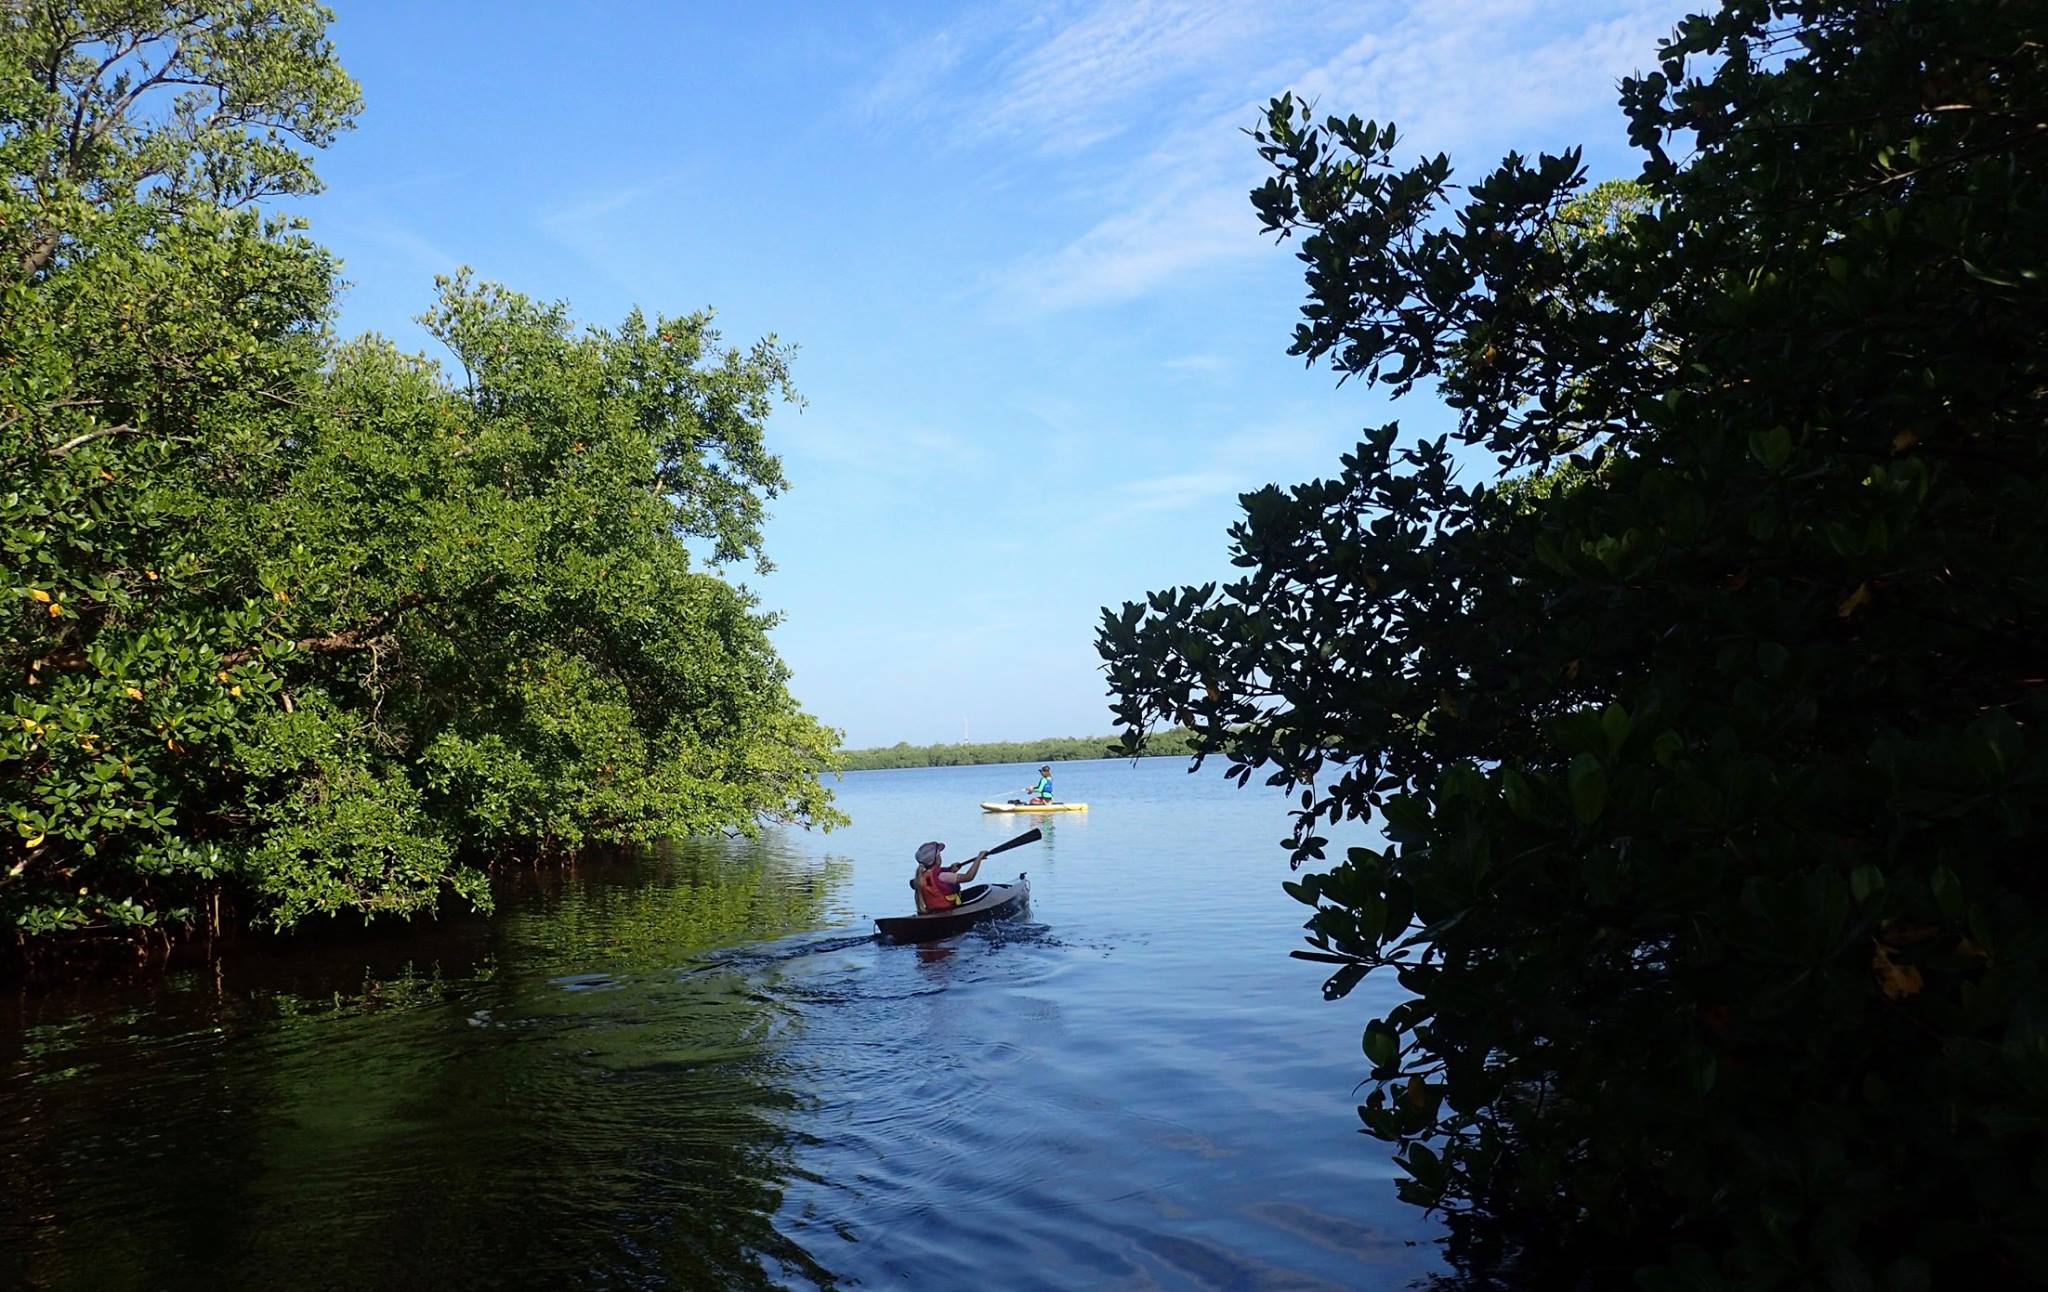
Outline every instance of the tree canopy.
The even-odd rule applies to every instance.
[[[1909,1287],[2048,1279],[2041,1215],[2048,1056],[2041,834],[2048,769],[2040,643],[2048,623],[2048,444],[2041,437],[2048,341],[2048,32],[2040,6],[1996,0],[1735,0],[1686,20],[1620,96],[1645,164],[1632,192],[1588,190],[1579,154],[1508,159],[1458,194],[1445,156],[1399,165],[1396,128],[1276,99],[1255,137],[1274,173],[1252,196],[1267,229],[1297,244],[1310,296],[1291,352],[1397,393],[1432,387],[1458,415],[1454,434],[1421,441],[1372,429],[1331,478],[1249,494],[1231,538],[1240,580],[1168,591],[1105,613],[1099,637],[1128,741],[1163,721],[1192,727],[1198,753],[1299,795],[1291,893],[1313,908],[1306,956],[1332,964],[1331,998],[1384,969],[1411,994],[1365,1028],[1365,1130],[1397,1144],[1405,1197],[1460,1217],[1510,1217],[1587,1283],[1633,1268],[1645,1288]],[[1326,860],[1333,823],[1374,822],[1385,842]]]
[[[837,738],[796,706],[767,635],[773,620],[719,568],[746,559],[765,567],[760,523],[787,481],[762,436],[767,415],[791,393],[786,346],[727,347],[704,312],[579,330],[564,309],[455,274],[422,320],[454,357],[459,375],[373,336],[343,343],[332,332],[335,262],[296,225],[249,204],[316,187],[309,153],[351,122],[359,99],[327,41],[325,9],[302,3],[81,3],[0,7],[0,456],[7,728],[0,735],[0,915],[17,936],[187,927],[235,914],[283,926],[312,913],[428,911],[447,893],[486,902],[482,866],[495,856],[838,817],[818,779]]]

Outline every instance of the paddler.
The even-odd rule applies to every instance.
[[[944,843],[934,841],[921,844],[916,852],[917,872],[912,881],[919,913],[927,913],[959,905],[961,888],[977,876],[980,864],[988,855],[986,851],[978,853],[963,867],[956,868],[945,865],[942,858]]]

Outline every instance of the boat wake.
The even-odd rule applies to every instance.
[[[825,931],[727,949],[692,960],[676,968],[674,976],[679,979],[714,973],[742,972],[763,969],[812,957],[828,955],[876,942],[874,933],[840,929]]]

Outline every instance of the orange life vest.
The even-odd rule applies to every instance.
[[[931,866],[922,870],[918,877],[919,891],[927,911],[960,904],[960,896],[957,882],[949,887],[941,876],[942,866]]]

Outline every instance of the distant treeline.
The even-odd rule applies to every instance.
[[[1009,763],[1046,763],[1079,759],[1095,759],[1116,756],[1119,748],[1117,736],[1049,738],[1029,741],[939,744],[916,746],[901,742],[889,747],[843,751],[841,756],[847,770],[860,770]],[[1188,732],[1177,728],[1149,736],[1143,756],[1189,756],[1191,751]]]

